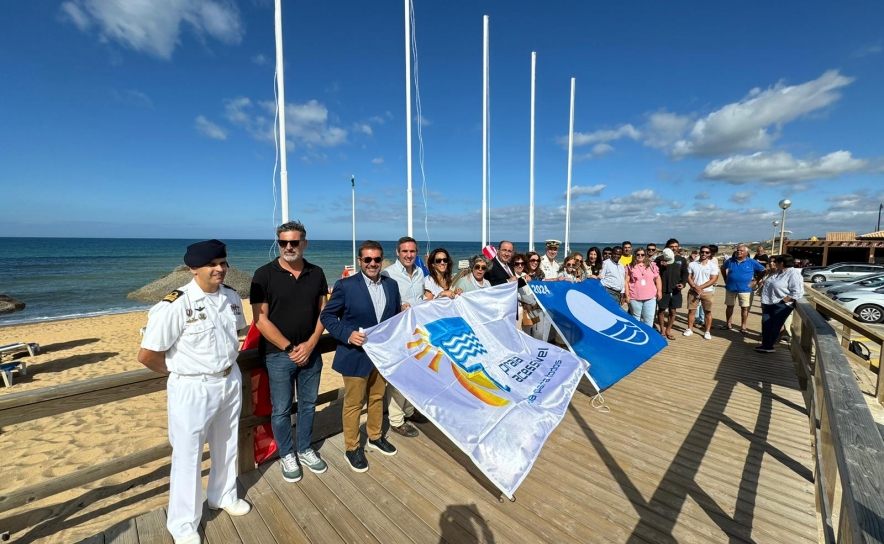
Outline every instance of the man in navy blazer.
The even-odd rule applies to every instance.
[[[397,283],[392,279],[380,274],[384,251],[378,242],[368,240],[362,243],[358,253],[361,272],[336,282],[329,300],[320,316],[321,323],[338,342],[332,368],[342,374],[344,383],[343,415],[342,419],[347,461],[355,472],[365,472],[369,468],[363,449],[360,444],[359,421],[364,399],[368,398],[367,404],[368,418],[366,427],[369,447],[385,455],[394,455],[397,449],[388,442],[382,432],[384,398],[386,383],[362,347],[366,337],[362,330],[376,325],[401,311],[401,299]]]

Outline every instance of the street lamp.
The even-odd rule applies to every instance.
[[[782,255],[783,251],[784,238],[785,232],[785,218],[786,210],[790,207],[792,203],[789,199],[784,199],[779,202],[779,206],[782,210],[781,229],[781,234],[780,241],[779,250],[778,254]]]
[[[775,245],[774,247],[776,236],[776,227],[780,225],[780,221],[776,220],[772,222],[773,228],[772,238],[771,243],[771,254],[775,254]]]

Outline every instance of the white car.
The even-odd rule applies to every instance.
[[[884,323],[884,288],[879,288],[872,291],[849,291],[838,294],[833,300],[852,312],[855,318],[860,321],[866,323]]]
[[[817,283],[813,283],[811,287],[819,292],[828,294],[832,289],[837,288],[842,291],[851,290],[847,287],[853,285],[862,284],[867,286],[877,282],[870,280],[884,280],[884,273],[875,273],[848,280],[835,280]],[[884,282],[880,285],[874,285],[874,287],[884,286]],[[870,283],[862,283],[867,281]]]

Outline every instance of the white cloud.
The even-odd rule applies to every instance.
[[[252,63],[257,65],[262,66],[268,63],[268,59],[262,54],[258,54],[251,57],[251,61]]]
[[[373,135],[373,131],[370,125],[362,123],[354,123],[353,127],[353,131],[363,133],[370,136]]]
[[[580,161],[600,158],[606,155],[614,150],[614,147],[606,143],[599,143],[594,145],[590,153],[575,156],[574,160],[578,162]]]
[[[127,90],[122,93],[114,89],[110,92],[114,98],[120,102],[142,107],[151,108],[153,107],[153,102],[145,93],[135,90]]]
[[[732,202],[739,204],[745,204],[749,202],[755,193],[747,191],[740,191],[742,192],[737,192],[732,195],[729,200]]]
[[[681,139],[692,121],[690,117],[680,115],[665,111],[660,111],[648,115],[648,122],[644,128],[644,144],[648,146],[660,149],[667,148],[671,146]]]
[[[73,23],[80,31],[89,32],[96,27],[99,40],[103,42],[115,42],[136,51],[143,52],[167,60],[171,58],[175,48],[180,44],[181,23],[186,23],[199,39],[209,36],[226,44],[237,44],[241,42],[244,32],[238,9],[233,0],[67,0],[60,7],[60,17]]]
[[[585,186],[573,185],[571,188],[571,194],[574,199],[580,196],[599,196],[602,191],[608,186],[604,184],[598,184],[591,186]],[[566,197],[568,191],[562,192],[562,198]]]
[[[860,48],[853,52],[852,56],[855,58],[860,58],[872,55],[875,55],[884,51],[884,46],[883,48],[880,42],[875,44],[871,44]]]
[[[749,155],[737,155],[719,160],[714,160],[705,167],[701,175],[703,179],[722,181],[733,184],[744,184],[756,180],[769,185],[783,185],[822,179],[836,178],[841,175],[866,171],[870,170],[870,160],[853,158],[850,152],[841,150],[816,159],[809,159],[800,160],[785,152],[759,152]]]
[[[689,155],[707,156],[748,150],[769,148],[772,142],[778,138],[783,125],[801,116],[828,106],[840,98],[838,90],[852,83],[855,79],[840,75],[836,69],[826,72],[817,79],[796,86],[786,86],[782,81],[764,90],[755,88],[741,101],[729,104],[695,122],[686,136],[675,142],[671,150],[674,157],[683,157]],[[772,126],[775,132],[769,132]]]
[[[227,132],[221,127],[207,120],[204,116],[201,115],[196,118],[195,125],[196,130],[201,134],[206,137],[218,140],[226,140],[227,136]]]
[[[377,165],[383,164],[384,163],[384,159],[382,157],[379,157],[372,159],[371,163]]]
[[[421,115],[419,115],[415,117],[415,122],[419,123],[422,127],[428,126],[432,125],[432,122]]]
[[[386,120],[386,118],[381,116],[373,116],[369,118],[369,122],[374,124],[381,125],[385,124]]]
[[[630,124],[626,124],[614,129],[601,130],[589,133],[574,132],[574,147],[579,147],[591,144],[602,143],[628,138],[635,140],[640,139],[641,133]],[[567,135],[557,138],[559,144],[567,148],[569,138]]]
[[[698,200],[706,200],[710,199],[710,194],[706,191],[702,191],[697,194],[696,194],[694,198]]]
[[[287,149],[292,150],[298,146],[311,147],[334,147],[348,143],[347,139],[348,131],[340,127],[330,125],[328,121],[329,113],[324,105],[314,99],[302,104],[292,103],[286,104],[285,110],[286,120]],[[245,97],[239,97],[225,101],[225,115],[230,122],[246,130],[254,139],[274,142],[274,120],[276,103],[272,101],[261,101],[256,108],[251,100]],[[325,160],[311,155],[307,160]]]

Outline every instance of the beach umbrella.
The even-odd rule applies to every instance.
[[[24,310],[26,306],[24,302],[15,299],[6,295],[0,294],[0,315],[9,314],[19,311]]]
[[[171,292],[189,283],[194,278],[186,264],[177,267],[169,274],[139,289],[128,294],[126,298],[153,303],[158,302]],[[252,279],[252,275],[230,266],[227,273],[224,283],[237,291],[241,298],[248,298]]]

